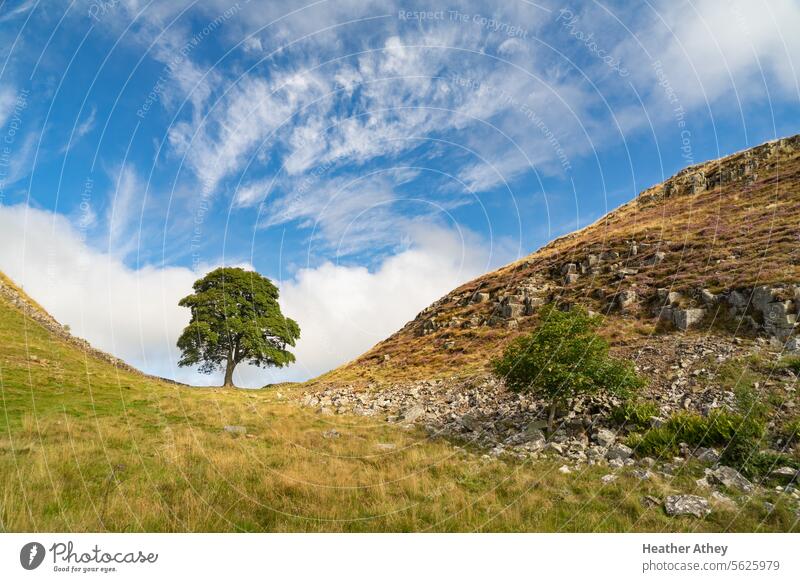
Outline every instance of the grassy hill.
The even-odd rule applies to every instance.
[[[740,387],[769,404],[772,417],[762,446],[779,447],[785,462],[798,462],[797,425],[797,375],[776,354],[791,342],[800,301],[800,259],[797,226],[800,222],[800,135],[687,169],[586,228],[557,240],[524,259],[465,284],[426,309],[402,329],[357,360],[304,385],[277,385],[261,391],[193,388],[146,375],[74,337],[10,281],[0,275],[0,531],[797,531],[799,493],[790,486],[778,494],[768,466],[763,483],[750,493],[703,483],[710,467],[693,449],[680,452],[669,431],[688,439],[683,419],[701,426],[709,408],[725,406]],[[516,438],[536,423],[537,403],[509,398],[497,381],[483,379],[488,360],[516,336],[536,326],[538,307],[547,302],[583,305],[606,316],[605,330],[617,353],[630,355],[651,381],[647,415],[692,410],[670,426],[636,435],[627,425],[613,427],[619,439],[664,440],[656,466],[640,455],[614,467],[605,447],[590,443],[586,428],[608,424],[608,414],[589,407],[566,418],[560,445],[533,450]],[[712,512],[703,519],[666,516],[664,497],[678,493],[708,496]]]
[[[759,288],[779,287],[771,301],[791,298],[794,284],[795,312],[800,306],[800,136],[781,139],[717,160],[689,167],[661,184],[655,185],[593,224],[554,241],[527,257],[466,283],[429,306],[403,328],[354,361],[320,377],[319,383],[374,383],[473,375],[485,370],[487,362],[518,334],[531,330],[537,321],[537,307],[543,303],[579,304],[607,316],[605,332],[619,351],[628,354],[657,335],[674,331],[674,326],[658,314],[664,308],[682,312],[692,308],[704,308],[703,318],[692,327],[699,333],[723,332],[749,338],[755,335],[766,314],[754,308]],[[729,308],[733,297],[742,297],[745,303],[733,317]]]
[[[642,482],[625,475],[608,485],[599,480],[608,469],[596,465],[567,475],[558,471],[558,462],[490,458],[412,429],[355,416],[323,416],[293,404],[297,386],[261,391],[192,388],[155,379],[120,366],[52,329],[43,313],[32,319],[31,301],[5,280],[0,307],[0,531],[638,531],[788,531],[797,524],[795,514],[778,499],[775,511],[766,512],[761,495],[752,496],[739,507],[718,506],[707,519],[671,518],[651,499],[695,488],[692,473]]]

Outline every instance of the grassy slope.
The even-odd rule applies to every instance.
[[[0,531],[555,531],[788,531],[796,518],[781,506],[768,516],[758,498],[735,512],[719,507],[707,520],[669,519],[661,508],[644,506],[642,496],[692,491],[693,478],[687,475],[671,483],[660,480],[640,484],[627,477],[607,486],[598,480],[607,470],[596,468],[566,476],[546,461],[533,465],[481,457],[445,442],[427,440],[422,434],[364,418],[320,416],[282,400],[276,390],[261,392],[186,388],[119,370],[109,364],[88,357],[78,348],[54,336],[0,298]],[[223,425],[246,425],[247,436],[224,433]],[[334,428],[342,434],[337,439],[323,439],[322,432]],[[394,443],[395,450],[380,450],[377,443]]]

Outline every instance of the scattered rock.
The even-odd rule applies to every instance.
[[[616,458],[609,460],[608,463],[609,467],[618,469],[624,467],[625,465],[624,461],[620,459]]]
[[[331,429],[326,431],[322,432],[322,437],[326,439],[333,439],[338,438],[341,436],[339,432],[335,429]]]
[[[657,251],[653,256],[648,259],[643,263],[646,265],[657,265],[664,261],[666,257],[666,253],[661,251]]]
[[[700,447],[695,452],[695,457],[702,462],[713,464],[717,463],[720,457],[719,452],[712,448]]]
[[[531,444],[536,445],[539,447],[544,447],[546,443],[546,439],[544,433],[537,428],[532,428],[530,427],[518,436],[518,444]]]
[[[616,440],[616,435],[613,431],[603,428],[599,428],[592,436],[593,440],[599,445],[604,447],[608,447],[614,444]]]
[[[628,309],[636,303],[638,298],[637,292],[631,289],[627,289],[622,291],[617,295],[616,300],[618,307],[624,311]]]
[[[226,432],[236,434],[246,434],[247,432],[246,427],[238,425],[225,425],[222,429]]]
[[[655,476],[652,472],[646,469],[634,469],[630,472],[632,476],[640,480],[650,480]]]
[[[698,518],[705,518],[711,511],[708,500],[702,497],[694,495],[681,494],[679,495],[671,495],[666,498],[664,504],[664,508],[668,516],[674,516],[691,515]]]
[[[797,470],[791,467],[786,466],[774,470],[769,473],[771,477],[789,482],[800,480],[800,471]]]
[[[629,458],[633,453],[631,448],[621,443],[617,443],[610,447],[605,457],[610,460],[618,460],[623,461]]]
[[[745,492],[751,492],[753,489],[753,484],[738,471],[730,467],[722,465],[713,470],[708,473],[708,478],[710,482],[719,484],[731,489],[739,490]]]
[[[661,500],[654,496],[650,495],[647,495],[642,498],[642,502],[645,506],[650,507],[656,507],[661,505]]]
[[[417,405],[409,408],[403,413],[402,418],[405,422],[412,423],[416,421],[426,414],[425,407]]]
[[[617,480],[617,478],[618,478],[616,474],[607,474],[602,477],[601,478],[601,482],[605,484],[608,484],[613,482]]]
[[[474,432],[478,432],[482,429],[482,425],[475,415],[471,414],[465,414],[461,419],[461,423],[463,427],[469,431]]]

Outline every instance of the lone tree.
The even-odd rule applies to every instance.
[[[609,344],[595,332],[601,321],[599,317],[590,315],[582,309],[563,311],[550,304],[542,310],[540,323],[532,333],[519,337],[510,344],[503,354],[492,362],[494,372],[513,391],[528,392],[549,402],[549,409],[547,425],[548,435],[552,434],[556,410],[578,395],[599,392],[606,392],[621,396],[627,395],[630,391],[643,385],[643,380],[637,376],[630,362],[609,357]]]
[[[295,361],[295,357],[286,348],[295,344],[300,335],[298,323],[282,314],[278,302],[279,290],[270,280],[257,273],[239,268],[219,268],[193,283],[194,293],[180,300],[179,305],[191,308],[191,320],[176,343],[182,352],[179,366],[200,365],[200,372],[209,373],[224,368],[224,386],[233,386],[233,373],[236,366],[243,361],[261,367],[273,366],[282,367]]]

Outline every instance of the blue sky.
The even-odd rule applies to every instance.
[[[302,324],[297,365],[281,371],[240,370],[238,381],[246,385],[312,376],[360,354],[455,285],[534,250],[554,237],[588,224],[683,167],[799,131],[800,6],[795,2],[607,2],[320,2],[78,0],[71,2],[3,2],[0,8],[0,266],[77,334],[151,372],[195,382],[219,381],[177,368],[174,341],[189,316],[175,304],[201,272],[220,264],[250,266],[280,283],[284,310]]]

